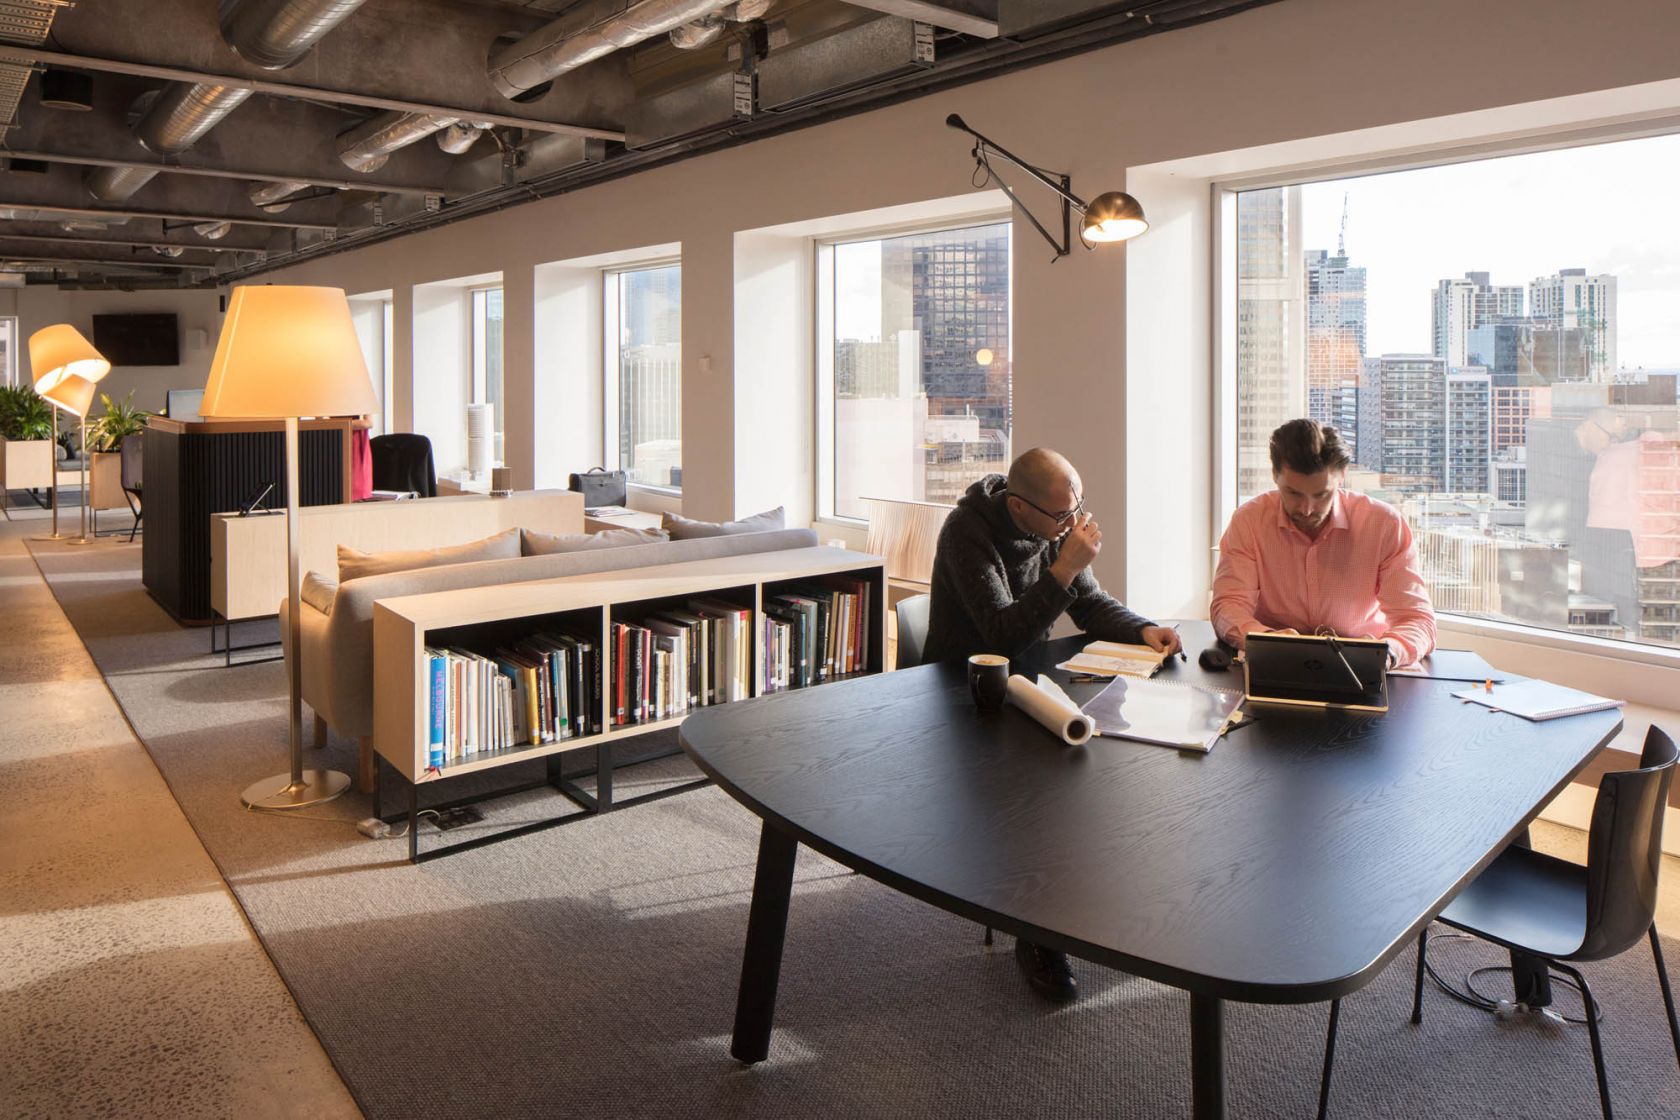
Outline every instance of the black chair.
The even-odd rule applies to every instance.
[[[931,596],[926,593],[903,598],[896,604],[897,640],[895,669],[903,669],[915,667],[922,663],[928,628]]]
[[[143,515],[142,483],[143,453],[143,433],[134,433],[124,437],[120,449],[120,479],[125,498],[135,518],[129,539],[131,544],[140,528]]]
[[[427,436],[410,433],[394,433],[372,437],[370,444],[373,488],[377,490],[411,491],[420,497],[436,497],[437,491],[431,444]]]
[[[1649,939],[1677,1059],[1680,1064],[1680,1027],[1654,920],[1661,855],[1662,824],[1678,751],[1671,737],[1653,725],[1647,735],[1638,769],[1603,775],[1590,824],[1587,862],[1585,867],[1519,846],[1509,847],[1438,915],[1441,922],[1516,952],[1533,955],[1572,981],[1581,991],[1604,1119],[1613,1119],[1599,1030],[1597,1005],[1582,973],[1564,962],[1604,960],[1621,954],[1643,938]],[[1319,1115],[1326,1116],[1338,1007],[1339,1000],[1331,1005]],[[1419,934],[1412,1023],[1421,1023],[1428,927]]]

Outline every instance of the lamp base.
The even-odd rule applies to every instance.
[[[87,537],[66,538],[66,543],[79,546],[95,544],[94,538]]]
[[[280,810],[306,807],[334,799],[346,792],[350,784],[350,778],[344,773],[331,770],[307,769],[302,772],[302,783],[294,785],[289,772],[258,781],[245,789],[241,795],[241,802],[251,809]]]
[[[69,534],[57,533],[52,533],[32,537],[31,540],[38,541],[64,541],[70,539]]]

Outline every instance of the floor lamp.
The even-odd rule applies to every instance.
[[[377,412],[378,405],[343,289],[265,284],[233,289],[199,411],[207,419],[284,419],[285,435],[288,578],[286,659],[289,683],[290,772],[255,782],[240,795],[247,807],[265,809],[301,808],[337,797],[349,787],[350,777],[335,770],[303,768],[302,738],[298,430],[301,417],[361,415]]]
[[[86,530],[87,504],[87,458],[85,418],[92,399],[93,385],[109,373],[111,365],[76,328],[68,324],[56,324],[34,332],[28,342],[34,390],[57,406],[52,413],[54,454],[52,497],[52,533],[45,539],[64,540],[58,529],[59,488],[57,484],[56,450],[58,433],[56,408],[61,407],[78,415],[82,423],[82,487],[81,491],[82,531],[79,544],[89,543]],[[87,385],[85,401],[80,387],[59,390],[65,381],[82,381]]]

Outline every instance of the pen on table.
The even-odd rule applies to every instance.
[[[1187,656],[1182,647],[1182,640],[1180,639],[1178,654],[1182,662],[1187,662]],[[1179,634],[1179,628],[1178,624],[1174,624],[1170,629],[1177,635]]]

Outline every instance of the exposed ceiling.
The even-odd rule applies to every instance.
[[[186,287],[225,283],[297,260],[570,189],[704,150],[1117,41],[1214,18],[1273,0],[883,0],[219,0],[0,0],[0,121],[8,121],[0,150],[0,270],[36,282],[82,287]]]

